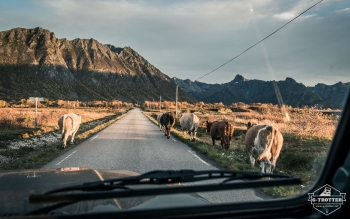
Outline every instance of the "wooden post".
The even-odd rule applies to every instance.
[[[35,101],[35,112],[34,125],[35,130],[37,127],[37,102],[40,101],[44,101],[44,98],[42,97],[30,97],[29,100],[31,101]]]
[[[38,99],[36,96],[35,103],[35,114],[34,127],[36,130],[37,126],[37,103]]]
[[[176,86],[176,119],[178,116],[178,112],[177,108],[178,102],[178,86]]]

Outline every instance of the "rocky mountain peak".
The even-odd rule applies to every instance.
[[[244,78],[242,75],[238,74],[237,74],[233,80],[233,82],[239,82],[248,81],[248,79]]]
[[[99,100],[116,99],[132,102],[147,100],[161,96],[165,100],[174,100],[175,94],[167,92],[169,89],[174,90],[176,85],[164,74],[129,46],[122,48],[111,45],[105,45],[92,38],[88,39],[82,39],[78,38],[73,40],[57,39],[53,32],[40,27],[32,29],[18,28],[0,32],[0,70],[2,79],[0,81],[0,99],[17,99],[29,96],[42,96],[46,98],[61,99]],[[196,100],[181,90],[183,101],[192,102]]]

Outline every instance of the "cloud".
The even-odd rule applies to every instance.
[[[298,15],[294,12],[283,12],[285,13],[277,14],[276,14],[272,16],[278,19],[285,20],[290,20],[297,16]]]
[[[350,10],[350,8],[343,8],[345,9],[341,9],[334,12],[338,13],[341,12],[339,13],[345,12],[349,12]]]
[[[170,77],[176,76],[180,78],[194,80],[206,74],[239,54],[273,32],[319,0],[305,0],[301,1],[289,0],[278,1],[262,0],[241,1],[237,0],[227,1],[223,0],[217,1],[203,0],[181,1],[142,0],[126,1],[95,1],[91,0],[79,1],[70,0],[56,1],[35,0],[26,2],[26,7],[21,9],[21,4],[14,5],[10,2],[0,2],[0,31],[19,27],[32,28],[40,26],[54,32],[58,38],[66,38],[70,40],[77,38],[93,38],[104,44],[110,44],[120,47],[129,46],[135,50],[152,64]],[[350,46],[348,42],[350,34],[346,27],[350,20],[348,4],[347,0],[335,0],[333,1],[324,1],[273,35],[263,42],[269,59],[276,75],[276,80],[283,80],[287,77],[294,77],[299,82],[310,85],[320,82],[328,84],[343,81],[350,81],[348,74],[350,67],[345,57],[350,57]],[[260,44],[236,59],[200,80],[207,83],[224,83],[233,79],[236,74],[241,74],[247,78],[252,79],[270,80]],[[257,35],[257,31],[261,33],[261,39]],[[330,71],[334,77],[329,77]]]

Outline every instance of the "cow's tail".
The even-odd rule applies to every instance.
[[[66,129],[65,131],[66,125],[65,127],[66,121],[66,120],[68,116],[66,113],[64,116],[63,114],[62,125],[62,134],[65,133]]]
[[[272,145],[275,139],[274,140],[275,136],[275,128],[272,126],[268,126],[270,127],[266,127],[268,128],[266,129],[271,128],[271,139],[269,144],[268,147],[266,147],[262,154],[259,156],[258,160],[261,160],[265,158],[268,160],[270,160],[271,152]]]
[[[66,113],[64,116],[63,114],[62,123],[62,132],[61,130],[62,137],[63,139],[64,133],[66,132],[65,128],[66,130],[66,125],[65,127],[66,122],[65,122],[68,116]]]

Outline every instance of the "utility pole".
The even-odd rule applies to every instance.
[[[178,86],[176,86],[176,119],[178,116],[178,112],[177,108],[178,102]]]
[[[161,95],[160,98],[159,103],[160,101],[159,108],[159,112],[161,112]]]

